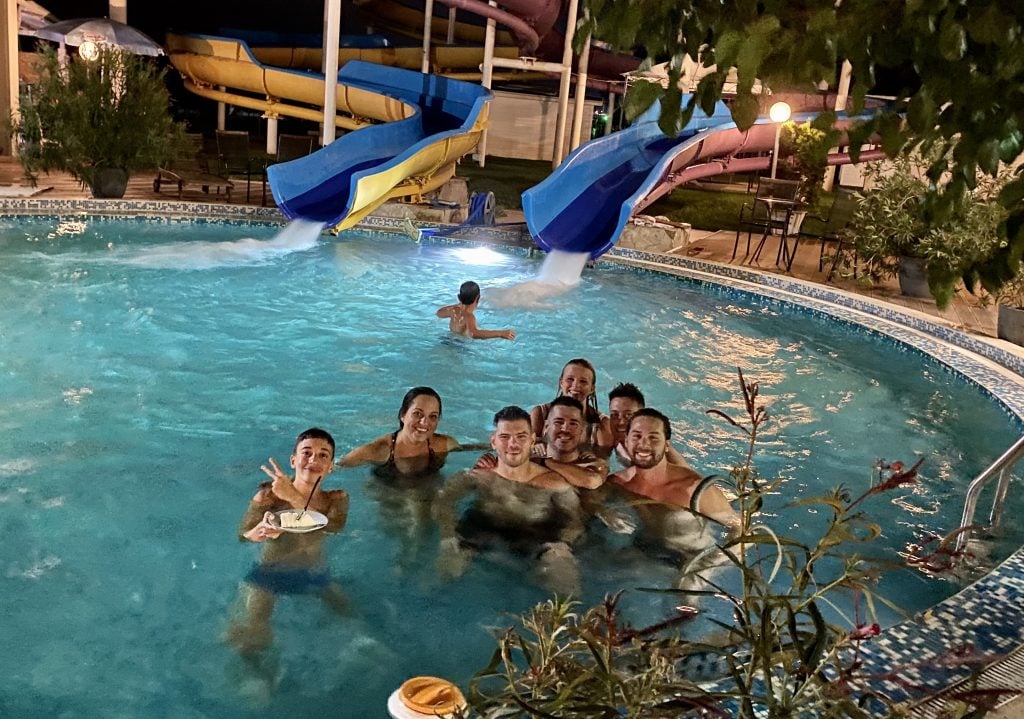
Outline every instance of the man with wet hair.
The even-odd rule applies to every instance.
[[[502,543],[518,554],[537,559],[542,585],[561,595],[577,594],[579,590],[579,570],[570,546],[582,535],[583,525],[579,499],[575,487],[558,472],[530,460],[534,437],[528,412],[517,406],[508,406],[496,413],[491,441],[497,459],[491,469],[475,469],[455,475],[439,494],[434,512],[441,530],[440,570],[445,576],[456,577],[464,572],[475,552]],[[475,498],[473,504],[461,518],[456,516],[459,500],[472,493]]]
[[[609,481],[623,493],[638,515],[641,528],[637,541],[638,545],[664,556],[668,553],[680,566],[680,587],[700,571],[720,563],[724,558],[712,549],[716,546],[719,527],[726,527],[732,535],[739,530],[739,519],[722,490],[689,468],[671,464],[667,460],[667,449],[672,430],[668,418],[656,409],[644,408],[635,412],[629,421],[624,445],[632,465],[611,476]],[[711,562],[704,561],[712,554]]]
[[[592,453],[581,449],[585,427],[583,405],[573,397],[562,395],[551,402],[545,424],[543,442],[536,442],[531,451],[531,460],[555,472],[572,485],[583,490],[593,490],[604,484],[608,471],[607,463]],[[497,457],[492,451],[479,457],[474,469],[493,470],[497,464]]]
[[[449,319],[449,328],[451,332],[474,339],[486,339],[501,338],[514,341],[516,335],[513,329],[495,330],[478,329],[475,315],[480,299],[480,287],[476,282],[468,281],[461,284],[458,296],[458,303],[441,307],[436,312],[436,317]]]
[[[286,473],[272,457],[260,470],[271,479],[259,486],[240,523],[239,536],[241,540],[265,545],[260,559],[247,576],[240,591],[237,614],[228,630],[227,638],[242,655],[257,653],[269,646],[272,640],[270,620],[279,594],[317,594],[331,607],[342,613],[347,610],[347,602],[339,585],[331,579],[323,552],[323,544],[328,535],[340,533],[347,520],[349,497],[345,490],[323,490],[322,481],[334,468],[335,442],[329,433],[319,428],[311,428],[298,435],[290,460],[290,466],[295,472],[294,477]],[[278,511],[292,509],[301,510],[308,504],[309,509],[324,514],[328,523],[320,530],[297,533],[284,532],[275,515]]]
[[[646,406],[644,395],[634,383],[620,383],[609,392],[609,422],[614,444],[609,448],[602,448],[610,454],[613,448],[617,459],[623,467],[630,467],[630,460],[624,445],[627,427],[632,416]],[[685,467],[689,467],[687,461],[670,443],[666,450],[666,456],[668,463]]]

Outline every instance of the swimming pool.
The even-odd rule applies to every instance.
[[[899,551],[921,531],[945,532],[958,523],[965,482],[1011,443],[1021,428],[1002,408],[943,366],[867,331],[822,322],[810,313],[723,289],[702,289],[675,279],[604,266],[547,310],[488,306],[488,289],[530,279],[540,261],[461,246],[414,245],[404,238],[358,233],[310,242],[294,237],[267,246],[277,227],[41,219],[5,221],[0,243],[5,281],[0,289],[0,361],[6,400],[0,408],[0,531],[3,535],[5,619],[9,650],[0,661],[6,716],[67,712],[85,716],[247,716],[268,711],[314,717],[325,705],[378,710],[393,687],[412,674],[440,674],[460,681],[487,661],[491,647],[484,628],[505,622],[499,613],[524,611],[542,593],[521,578],[522,564],[478,561],[463,580],[443,585],[433,574],[435,534],[397,531],[388,500],[362,470],[336,472],[328,481],[354,494],[349,527],[327,543],[333,572],[343,580],[358,615],[337,619],[314,600],[284,600],[276,611],[277,685],[270,699],[258,692],[220,636],[238,583],[257,555],[233,533],[268,454],[286,460],[295,433],[315,423],[332,431],[342,451],[393,427],[400,397],[410,385],[432,384],[446,401],[440,430],[465,440],[484,440],[494,411],[509,402],[528,406],[549,399],[564,360],[581,355],[596,363],[602,400],[617,381],[635,381],[671,419],[683,453],[703,472],[726,470],[742,448],[738,435],[703,415],[708,407],[735,407],[735,366],[761,382],[774,416],[758,461],[763,474],[792,476],[787,488],[794,496],[843,482],[856,489],[866,483],[873,460],[928,456],[925,483],[870,507],[890,510],[885,540]],[[518,342],[464,342],[450,339],[433,313],[471,276],[484,286],[481,326],[516,328]],[[637,562],[610,538],[615,563],[599,562],[587,547],[589,599],[618,582],[664,581],[666,569]],[[955,589],[916,574],[890,576],[883,590],[916,610]],[[772,521],[797,534],[813,519],[780,508]],[[1006,537],[1001,555],[1022,543],[1019,535]],[[452,458],[450,470],[468,465],[474,456]]]

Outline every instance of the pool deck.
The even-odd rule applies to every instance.
[[[759,264],[747,265],[739,258],[730,262],[735,233],[692,231],[688,250],[682,255],[660,255],[616,248],[608,255],[612,261],[700,279],[706,277],[764,295],[769,301],[793,298],[813,312],[824,312],[870,326],[932,354],[969,375],[1007,384],[1004,394],[995,393],[1022,417],[1024,404],[1024,348],[995,338],[995,309],[961,290],[947,309],[940,311],[933,302],[902,297],[892,282],[869,289],[847,278],[826,284],[824,273],[818,271],[819,244],[811,242],[800,247],[790,274],[774,267],[775,246],[771,237]],[[905,663],[911,656],[941,656],[944,647],[934,645],[936,629],[945,639],[943,646],[958,638],[972,642],[988,652],[1012,655],[1000,685],[1024,689],[1024,671],[1020,670],[1024,632],[1024,549],[998,571],[957,595],[957,607],[949,600],[912,622],[901,624],[874,643],[878,670]],[[90,201],[90,194],[67,174],[42,175],[35,191],[26,186],[19,166],[9,158],[0,158],[0,205],[40,205],[39,212],[52,202],[58,213],[89,211],[97,205],[103,214],[143,213],[185,218],[230,211],[236,218],[279,220],[275,207],[259,208],[260,192],[256,185],[252,203],[215,204],[198,207],[190,203],[204,203],[218,200],[199,191],[186,192],[178,203],[177,192],[156,193],[151,185],[156,172],[141,172],[132,177],[124,201]],[[921,666],[915,678],[933,690],[945,688],[951,676]],[[1018,698],[991,715],[1002,719],[1024,719],[1024,698]],[[991,631],[964,619],[991,617],[993,612],[1003,617],[1003,626]],[[368,218],[368,227],[396,231],[400,222],[389,218]],[[952,356],[963,349],[979,352],[984,358],[977,362]],[[505,231],[491,232],[524,241],[514,224]],[[883,325],[904,321],[902,328],[889,332]],[[919,718],[934,716],[934,710],[914,711]],[[825,303],[838,302],[839,311],[823,309]],[[511,213],[499,222],[514,222],[520,218]],[[943,342],[957,347],[945,349]]]

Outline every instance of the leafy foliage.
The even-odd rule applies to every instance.
[[[1002,163],[1011,163],[1024,153],[1024,4],[989,0],[878,2],[874,0],[722,0],[585,0],[581,25],[619,50],[628,51],[640,46],[654,59],[671,59],[669,88],[674,88],[683,54],[717,70],[700,80],[695,101],[707,111],[720,98],[728,67],[737,69],[738,95],[732,107],[734,120],[744,128],[756,118],[755,77],[771,88],[813,92],[821,80],[833,83],[838,65],[847,59],[853,67],[852,110],[862,110],[866,94],[881,78],[893,83],[894,102],[854,130],[852,147],[877,134],[885,151],[892,157],[914,149],[934,154],[920,216],[930,225],[941,226],[976,183],[979,171],[994,177]],[[1018,173],[998,198],[1009,214],[999,231],[1005,242],[961,265],[969,288],[979,283],[991,292],[1019,272],[1024,251],[1024,174]],[[663,97],[661,126],[672,134],[684,125],[693,107],[682,108]],[[943,275],[941,293],[949,293],[957,278]],[[649,105],[662,93],[655,85],[642,100]]]
[[[870,520],[863,506],[872,497],[915,482],[921,461],[909,468],[898,462],[879,461],[872,484],[856,498],[842,486],[821,497],[796,501],[827,517],[818,541],[810,545],[777,535],[758,518],[766,496],[780,494],[780,481],[760,478],[752,461],[758,436],[769,415],[759,400],[759,386],[739,374],[744,416],[736,418],[717,408],[708,411],[743,432],[748,441],[744,459],[733,472],[742,530],[738,537],[716,549],[724,552],[740,575],[740,589],[732,591],[703,575],[704,590],[660,590],[728,601],[733,622],[714,621],[726,638],[713,644],[683,641],[675,630],[693,616],[694,610],[679,606],[676,615],[648,628],[633,629],[618,614],[618,595],[582,612],[576,604],[556,599],[539,605],[501,635],[490,665],[477,674],[470,686],[470,702],[485,717],[549,718],[618,717],[651,718],[674,717],[696,710],[707,716],[779,719],[797,717],[867,718],[869,702],[893,716],[899,712],[877,689],[882,680],[901,681],[893,671],[881,676],[865,673],[859,647],[882,631],[874,618],[875,596],[872,591],[879,570],[856,551],[879,536],[882,529]],[[711,685],[686,678],[686,659],[716,660],[724,676]],[[970,649],[957,648],[941,660],[958,666],[974,661]],[[853,614],[845,614],[834,601],[840,591],[853,595]],[[960,698],[975,705],[997,699],[964,692]],[[825,619],[828,611],[841,617],[842,626]]]
[[[103,48],[95,61],[73,60],[62,69],[54,49],[46,47],[39,51],[40,78],[37,83],[24,91],[21,98],[20,118],[13,126],[13,132],[20,137],[20,160],[27,175],[34,180],[39,171],[61,170],[69,172],[85,185],[91,185],[99,168],[118,168],[128,172],[156,167],[169,159],[184,140],[184,128],[172,120],[168,111],[169,96],[163,82],[163,73],[147,60],[115,49]]]
[[[814,205],[820,193],[825,175],[829,150],[835,143],[837,133],[829,127],[821,128],[810,122],[797,123],[791,121],[785,123],[782,127],[780,145],[780,156],[789,155],[789,164],[799,176],[800,184],[799,196],[804,204]]]
[[[956,282],[961,276],[972,280],[971,265],[1002,247],[1006,243],[999,235],[999,228],[1006,216],[1006,210],[995,201],[1009,177],[1006,171],[995,178],[981,177],[976,185],[953,203],[942,225],[929,224],[926,217],[928,183],[914,172],[915,166],[928,164],[905,157],[896,162],[896,171],[884,174],[872,172],[873,186],[871,190],[858,196],[858,207],[848,231],[853,238],[859,259],[867,264],[864,281],[873,282],[882,277],[894,275],[899,270],[900,257],[918,257],[924,259],[930,288],[940,307],[949,303]]]

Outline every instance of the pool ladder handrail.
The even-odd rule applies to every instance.
[[[1010,472],[1024,454],[1024,435],[1007,450],[976,478],[970,484],[966,494],[964,510],[960,526],[963,531],[958,534],[955,547],[957,552],[963,551],[972,532],[966,528],[973,524],[976,507],[980,493],[993,477],[998,476],[998,482],[987,527],[994,528],[999,526],[1010,479]]]

